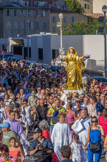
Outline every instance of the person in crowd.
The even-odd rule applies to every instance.
[[[65,114],[61,113],[60,114],[59,112],[58,117],[59,122],[56,124],[55,125],[52,132],[51,138],[54,148],[54,152],[58,155],[56,156],[60,159],[58,160],[61,160],[60,151],[61,153],[61,148],[62,146],[71,144],[72,140],[72,136],[70,132],[70,128],[69,128],[68,124],[64,123],[65,119]]]
[[[17,93],[16,98],[16,103],[21,104],[22,101],[20,97],[20,93]]]
[[[97,102],[99,103],[100,101],[100,93],[96,93]]]
[[[61,162],[72,162],[71,158],[70,160],[71,154],[71,150],[69,146],[62,146],[61,150],[61,154],[62,160]]]
[[[9,140],[10,145],[9,150],[9,156],[16,160],[18,161],[16,162],[24,162],[24,155],[22,150],[20,146],[17,147],[16,144],[16,139],[13,137],[12,136]],[[20,157],[21,154],[21,159]]]
[[[88,117],[87,110],[85,109],[81,109],[81,111],[79,112],[81,112],[79,117],[78,120],[76,120],[74,124],[72,126],[73,131],[79,135],[79,138],[82,143],[85,144],[86,139],[88,134],[88,128],[90,127],[91,123],[91,119],[92,118]]]
[[[78,116],[78,112],[81,108],[81,101],[82,100],[78,99],[75,101],[75,105],[73,110],[75,111],[76,115],[77,116]]]
[[[4,144],[8,146],[9,147],[10,146],[9,141],[10,138],[13,137],[16,139],[16,134],[12,131],[10,129],[10,124],[6,122],[2,123],[4,124],[0,124],[0,128],[2,128],[2,137],[1,141],[2,139],[2,144]]]
[[[105,156],[106,162],[107,160],[107,136],[106,135],[104,142],[104,146]]]
[[[105,107],[105,96],[106,95],[102,94],[100,96],[100,102],[97,103],[96,106],[97,111],[100,117],[100,115],[101,115],[103,110]]]
[[[91,123],[91,118],[89,117],[88,116],[87,110],[85,109],[81,109],[79,117],[72,126],[73,127],[71,127],[74,132],[79,135],[80,142],[81,141],[83,144],[84,146],[88,135],[88,128],[90,127]],[[83,155],[84,157],[83,156],[84,161],[83,162],[87,161],[87,154],[85,151]]]
[[[82,156],[83,152],[83,146],[82,142],[79,141],[79,137],[76,133],[73,138],[74,141],[72,143],[70,147],[71,147],[72,157],[72,161],[75,162],[80,162],[85,161],[81,158],[85,156]]]
[[[89,102],[89,98],[87,97],[86,96],[83,100],[83,104],[81,104],[81,108],[83,108],[84,110],[84,108],[88,109]]]
[[[36,95],[35,97],[36,92],[34,91],[32,91],[31,95],[28,99],[28,104],[32,107],[36,106],[35,105],[35,103],[37,99]]]
[[[36,128],[34,132],[36,137],[35,138],[35,139],[32,143],[30,147],[29,155],[33,155],[39,150],[44,150],[49,156],[43,161],[46,162],[50,162],[51,160],[51,156],[50,156],[53,152],[53,146],[50,140],[43,137],[42,134],[42,130],[40,128]]]
[[[40,100],[40,105],[37,106],[36,109],[38,116],[38,124],[41,120],[46,119],[47,119],[47,114],[48,108],[46,104],[44,103],[44,99],[42,97]]]
[[[42,136],[47,139],[51,140],[50,134],[49,131],[49,125],[47,121],[46,120],[42,120],[39,124],[39,127],[42,131]],[[59,162],[59,161],[55,153],[52,154],[53,161],[58,162]]]
[[[49,131],[49,126],[48,122],[44,119],[39,123],[39,127],[42,131],[42,135],[43,137],[48,139],[51,140],[50,134]]]
[[[5,119],[8,119],[9,118],[9,114],[12,109],[11,104],[10,102],[6,102],[5,104],[5,108],[3,109],[2,110],[3,114],[5,117]]]
[[[52,131],[55,124],[56,123],[58,122],[58,113],[61,112],[65,114],[66,113],[64,108],[60,106],[60,100],[58,99],[56,99],[55,104],[55,106],[53,106],[49,109],[47,113],[47,117],[51,118],[50,123],[50,134],[52,134]]]
[[[29,126],[31,125],[30,115],[31,116],[30,110],[30,106],[28,104],[28,99],[23,99],[23,105],[21,107],[21,114],[25,116],[27,120],[27,124],[28,123],[26,127],[26,137],[28,137]]]
[[[15,119],[15,112],[13,111],[12,110],[9,114],[9,119],[5,120],[6,123],[7,121],[10,125],[10,131],[11,129],[14,133],[15,131],[16,136],[20,136],[23,131],[23,128],[21,124],[16,120]]]
[[[88,112],[89,116],[97,116],[97,108],[96,110],[97,98],[94,96],[90,96],[90,103],[92,103],[88,105]]]
[[[74,122],[76,118],[76,114],[73,110],[72,111],[73,107],[71,103],[68,103],[66,107],[67,113],[66,114],[66,118],[65,122],[69,125],[71,132],[72,135],[74,135],[74,133],[71,129],[71,127]]]
[[[101,115],[98,119],[99,123],[102,127],[104,131],[104,135],[102,135],[102,139],[104,142],[104,140],[107,135],[107,109],[103,109],[102,116]]]
[[[37,92],[35,96],[40,99],[41,97],[41,88],[39,86],[37,89]]]
[[[18,162],[16,160],[10,157],[9,156],[9,149],[7,145],[3,144],[1,144],[0,147],[0,162]]]
[[[84,146],[84,150],[86,150],[88,147],[88,162],[93,162],[93,156],[95,153],[95,162],[99,162],[100,161],[100,157],[102,152],[101,135],[101,134],[104,135],[104,131],[102,127],[103,126],[98,125],[98,120],[96,116],[94,116],[91,118],[91,122],[92,124],[88,129],[88,136],[86,140],[86,142]],[[89,141],[89,145],[87,147],[87,145]]]
[[[20,143],[22,144],[24,153],[26,155],[28,155],[28,148],[30,145],[30,144],[27,139],[26,134],[24,130],[27,126],[28,125],[26,117],[21,114],[17,111],[15,111],[15,120],[17,120],[22,126],[23,127],[23,131],[20,136]]]
[[[23,102],[24,97],[25,98],[24,90],[25,89],[21,88],[19,93],[20,93],[21,102]]]

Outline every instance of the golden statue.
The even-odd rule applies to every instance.
[[[68,51],[67,52],[67,56],[66,56],[63,58],[61,58],[61,61],[65,62],[64,61],[67,63],[66,69],[68,78],[67,81],[67,89],[70,90],[78,90],[82,88],[82,73],[85,69],[85,65],[83,61],[83,59],[88,57],[88,55],[83,55],[85,56],[80,57],[77,52],[73,47],[69,47]]]

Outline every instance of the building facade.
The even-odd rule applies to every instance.
[[[92,13],[93,11],[93,0],[78,0],[82,7],[84,8],[86,14],[87,13]]]
[[[85,13],[96,13],[94,14],[104,13],[102,11],[102,7],[103,5],[107,5],[107,0],[78,0],[83,8],[85,9]]]
[[[48,9],[41,9],[37,8],[37,9],[30,7],[31,8],[17,6],[19,7],[17,7],[13,5],[8,5],[10,6],[0,7],[0,36],[1,38],[14,37],[26,37],[28,35],[34,34],[42,32],[49,32],[49,16],[50,10]]]
[[[66,2],[63,0],[24,0],[25,6],[39,7],[45,7],[56,8],[65,9],[66,7]]]
[[[71,25],[69,24],[79,21],[83,21],[87,22],[88,18],[85,16],[81,14],[69,12],[62,12],[63,14],[63,21],[62,25],[63,29],[69,26]],[[59,33],[59,29],[57,27],[57,23],[59,20],[59,13],[61,12],[57,12],[53,10],[52,12],[51,10],[50,17],[50,21],[49,19],[50,25],[50,32],[53,33]]]
[[[93,0],[93,13],[103,13],[102,10],[102,6],[105,5],[107,6],[107,0]]]
[[[64,28],[68,26],[72,22],[84,20],[87,21],[87,17],[83,15],[73,13],[61,10],[54,10],[47,8],[25,7],[17,5],[12,4],[10,5],[0,7],[0,38],[17,37],[26,37],[27,35],[38,34],[41,32],[47,32],[58,33],[59,31],[56,26],[59,18],[59,13],[63,11],[63,15],[64,17],[63,22],[63,26]]]

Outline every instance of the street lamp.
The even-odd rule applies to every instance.
[[[59,20],[60,20],[57,24],[58,29],[59,27],[60,33],[60,44],[59,53],[63,58],[64,52],[64,48],[61,46],[63,46],[62,43],[62,26],[63,14],[61,12],[59,15]]]
[[[105,73],[105,77],[107,77],[107,55],[106,42],[106,20],[107,6],[105,4],[102,8],[102,10],[104,14],[104,42],[105,56],[105,71],[104,69]]]

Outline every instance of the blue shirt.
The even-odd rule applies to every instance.
[[[53,146],[50,140],[45,138],[44,139],[41,144],[42,144],[42,146],[53,151],[53,149],[54,151]],[[40,144],[38,140],[37,139],[33,141],[30,147],[30,151],[34,150],[38,144]]]
[[[104,108],[104,107],[100,102],[96,104],[96,107],[97,113],[100,112],[102,112]]]

